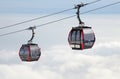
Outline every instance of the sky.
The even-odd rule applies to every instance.
[[[33,41],[33,42],[38,44],[41,49],[41,54],[42,52],[40,59],[36,62],[22,62],[19,57],[18,53],[20,48],[22,44],[26,44],[29,39],[30,39],[31,35],[31,31],[26,31],[6,36],[0,38],[0,79],[34,79],[68,79],[119,79],[120,77],[119,72],[120,74],[120,36],[119,38],[120,30],[120,12],[118,8],[120,7],[120,4],[113,6],[96,11],[81,15],[81,19],[85,22],[85,25],[90,26],[91,26],[94,32],[95,32],[96,40],[95,44],[92,49],[85,50],[81,51],[75,51],[71,49],[69,45],[67,40],[69,31],[70,31],[72,27],[78,26],[78,22],[76,17],[75,17],[55,23],[38,28],[35,31],[35,37]],[[9,25],[27,20],[37,17],[56,12],[66,9],[74,7],[74,4],[77,4],[83,2],[90,2],[94,0],[62,0],[58,1],[54,0],[41,0],[43,1],[37,0],[0,0],[0,27],[6,26]],[[0,34],[1,34],[33,26],[38,25],[52,21],[58,19],[73,15],[76,13],[76,9],[72,11],[66,12],[61,14],[49,17],[32,22],[24,24],[19,25],[14,27],[0,30]],[[120,0],[103,0],[97,3],[93,4],[92,4],[81,9],[81,12],[83,12],[111,3],[119,1]]]
[[[32,13],[38,13],[36,14],[45,13],[54,12],[69,8],[73,8],[74,6],[75,5],[81,3],[81,2],[85,3],[94,1],[92,0],[60,0],[62,1],[52,0],[53,1],[49,0],[42,0],[44,1],[36,0],[37,1],[31,0],[19,0],[21,1],[15,0],[9,0],[11,1],[5,0],[1,0],[0,3],[0,13],[4,13],[2,14],[9,13],[7,14],[12,13],[19,13],[17,14],[22,13],[20,14],[25,13],[27,14]],[[100,7],[100,6],[115,2],[120,1],[118,0],[101,0],[100,2],[93,4],[89,5],[89,7],[85,7],[84,9],[86,10],[95,8],[96,7]],[[115,13],[120,12],[119,9],[118,5],[116,6],[110,7],[104,10],[94,12],[97,13],[97,12],[100,13],[98,12],[102,13],[104,12],[105,13]]]

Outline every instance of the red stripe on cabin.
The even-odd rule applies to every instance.
[[[82,28],[82,51],[84,48],[84,32]]]
[[[30,44],[28,47],[28,61],[31,61],[31,55]]]

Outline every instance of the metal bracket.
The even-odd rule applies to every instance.
[[[85,4],[83,3],[79,4],[75,6],[75,9],[77,9],[77,12],[76,12],[79,23],[79,25],[84,25],[84,22],[81,21],[80,16],[80,8],[90,4],[96,3],[97,2],[102,0],[95,0],[97,1],[93,1]]]
[[[35,34],[34,29],[36,29],[35,25],[34,27],[29,27],[28,30],[32,30],[32,37],[31,37],[29,41],[28,39],[28,42],[29,44],[33,42],[32,41],[34,37]]]
[[[88,4],[84,4],[82,3],[77,5],[76,4],[75,9],[77,9],[77,12],[76,12],[79,23],[79,25],[81,25],[85,23],[81,21],[80,16],[80,8]]]

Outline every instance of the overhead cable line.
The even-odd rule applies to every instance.
[[[21,22],[13,24],[6,26],[0,27],[0,30],[3,29],[12,27],[22,24],[30,22],[44,18],[55,15],[65,12],[75,9],[75,7],[73,8],[71,8],[61,11],[50,14],[39,17],[28,20]],[[97,0],[95,1],[91,1],[93,2],[86,3],[86,5],[92,4],[97,2],[101,0]]]
[[[0,27],[0,29],[3,29],[12,27],[22,24],[34,21],[40,19],[44,18],[55,15],[65,12],[69,11],[74,9],[75,8],[71,8],[69,9],[68,9],[54,13],[43,16],[35,18],[21,22],[10,25],[2,27]]]
[[[102,0],[96,0],[85,4],[83,3],[77,5],[77,6],[81,6],[82,7],[86,5],[89,5],[100,1]],[[75,7],[76,9],[76,6]]]
[[[86,3],[88,4],[86,5],[95,3],[102,0],[97,0],[92,2]]]
[[[28,29],[23,29],[11,32],[3,34],[0,35],[0,37],[13,34],[20,32],[27,30],[29,29],[27,28]]]
[[[36,28],[40,27],[54,23],[67,19],[71,18],[76,16],[77,15],[74,15],[70,16],[60,19],[53,21],[49,22],[39,25],[36,26]],[[101,9],[105,8],[106,7],[113,6],[111,5],[119,4],[120,2],[120,1],[118,2],[117,2],[110,4],[100,7],[90,10],[80,13],[83,14],[95,11]],[[24,29],[22,29],[17,31],[9,32],[10,33],[1,34],[0,37],[12,34],[24,31],[30,29],[28,28]]]
[[[47,25],[61,21],[67,19],[71,18],[76,16],[77,15],[73,15],[71,16],[70,16],[56,20],[45,23],[40,25],[35,26],[33,26],[37,28],[43,26]],[[1,34],[0,37],[12,34],[24,31],[30,29],[28,28],[24,29],[22,29],[17,31],[9,32],[10,33]]]
[[[118,2],[117,2],[110,4],[100,7],[94,9],[81,13],[82,14],[83,14],[95,11],[101,9],[114,5],[119,4],[120,2],[120,1]]]
[[[40,27],[54,23],[67,19],[71,18],[76,16],[77,15],[73,15],[71,16],[70,16],[56,20],[49,22],[39,25],[36,26],[36,28]]]
[[[54,23],[67,19],[71,18],[76,16],[77,15],[73,15],[71,16],[70,16],[63,18],[53,21],[49,22],[39,25],[36,26],[36,28],[44,26],[50,24]],[[119,4],[120,2],[118,2],[110,4],[97,8],[87,11],[81,13],[81,14],[85,14],[91,12],[101,9],[107,7],[117,4]],[[100,0],[98,0],[98,1],[99,1]],[[95,2],[95,1],[94,0],[94,2]]]

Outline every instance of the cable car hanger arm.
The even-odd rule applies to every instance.
[[[75,9],[77,9],[77,12],[76,12],[79,23],[79,25],[81,25],[85,23],[81,21],[80,16],[80,8],[90,4],[96,3],[97,2],[102,0],[95,0],[97,1],[93,1],[85,4],[83,3],[79,4],[75,6]]]
[[[32,27],[29,27],[28,30],[32,30],[32,37],[31,37],[29,41],[28,39],[28,44],[32,43],[32,41],[34,37],[35,34],[34,29],[36,29],[36,26]]]

